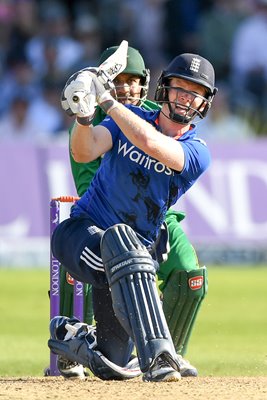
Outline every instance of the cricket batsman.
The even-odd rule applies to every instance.
[[[180,364],[180,372],[182,377],[191,376],[197,376],[197,370],[183,357],[186,351],[189,339],[201,304],[207,290],[207,273],[205,267],[200,268],[194,249],[181,227],[180,223],[184,217],[184,213],[179,213],[170,209],[167,213],[165,219],[167,229],[165,233],[169,240],[169,249],[168,256],[162,259],[157,274],[159,281],[163,308]],[[131,104],[149,110],[160,108],[156,104],[146,99],[149,81],[149,72],[145,67],[142,57],[137,50],[129,47],[127,57],[127,67],[113,80],[115,87],[112,94],[120,103],[127,105]],[[100,156],[95,160],[89,163],[77,163],[70,154],[73,175],[78,194],[82,196],[93,178],[101,163],[102,157]],[[72,293],[71,276],[62,268],[61,279],[61,315],[72,316]],[[84,370],[82,365],[67,360],[59,356],[58,367],[64,377],[83,377]],[[92,285],[85,285],[85,309],[84,322],[91,324],[93,316],[91,294]],[[92,124],[97,125],[104,119],[105,113],[98,105]],[[118,46],[105,50],[100,58],[100,64],[116,51]],[[143,201],[145,201],[146,193],[143,189],[143,179],[137,174],[134,178],[137,186],[143,190]],[[187,75],[182,70],[181,75]]]

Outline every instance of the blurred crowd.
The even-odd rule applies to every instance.
[[[106,47],[119,44],[123,39],[128,40],[130,46],[139,49],[151,71],[151,82],[149,96],[153,100],[156,81],[162,68],[175,56],[184,52],[198,53],[210,60],[215,69],[219,91],[207,119],[199,123],[200,130],[209,140],[226,141],[233,141],[267,135],[267,0],[86,0],[0,0],[0,140],[13,141],[54,140],[65,136],[72,121],[62,110],[60,104],[60,93],[66,81],[71,74],[84,67],[97,65],[99,56]]]

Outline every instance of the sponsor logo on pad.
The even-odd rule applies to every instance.
[[[191,290],[196,290],[200,289],[203,285],[203,276],[195,276],[197,277],[193,277],[188,280],[188,283]]]

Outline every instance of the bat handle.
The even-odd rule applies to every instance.
[[[85,97],[86,93],[82,91],[77,91],[76,93],[75,91],[72,97],[72,101],[75,103],[79,103],[82,98]]]

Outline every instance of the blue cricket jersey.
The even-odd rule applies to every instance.
[[[130,142],[111,117],[107,116],[100,125],[105,126],[110,132],[112,136],[113,146],[104,156],[100,166],[87,191],[76,204],[72,210],[71,216],[88,215],[98,227],[105,229],[118,223],[126,223],[145,238],[143,242],[147,245],[155,241],[166,214],[167,209],[177,201],[194,183],[210,164],[210,154],[205,143],[196,137],[195,125],[178,139],[183,147],[185,154],[185,165],[182,172],[174,171],[160,162],[148,155]],[[129,105],[128,108],[158,129],[157,122],[160,111],[147,111],[139,107]]]

